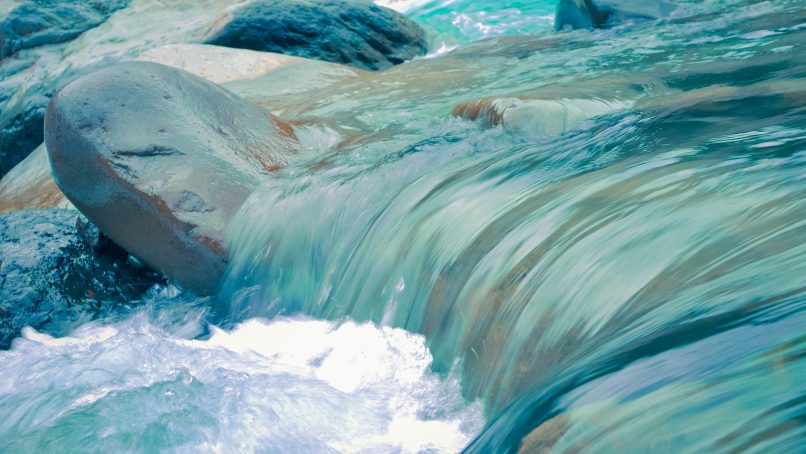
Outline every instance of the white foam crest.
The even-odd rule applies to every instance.
[[[386,7],[395,10],[399,12],[404,13],[422,5],[427,4],[433,0],[375,0],[374,3],[380,6]]]
[[[452,377],[440,377],[430,371],[432,358],[423,338],[401,329],[349,322],[338,323],[309,319],[249,320],[230,331],[214,328],[208,340],[187,340],[167,334],[139,315],[114,326],[86,325],[67,338],[54,338],[28,328],[10,351],[0,352],[4,370],[0,377],[0,440],[11,440],[14,433],[24,432],[35,435],[14,440],[21,451],[53,436],[102,450],[136,450],[137,443],[148,441],[150,448],[172,451],[309,451],[457,452],[480,430],[483,423],[481,404],[468,404],[461,398],[459,381]],[[171,434],[150,440],[155,425],[168,425]],[[21,407],[13,402],[38,402]],[[118,417],[99,417],[114,412]],[[63,434],[60,427],[73,427]]]

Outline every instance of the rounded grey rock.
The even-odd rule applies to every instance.
[[[165,274],[184,287],[199,294],[215,294],[227,265],[228,253],[224,244],[224,231],[231,218],[259,183],[261,176],[282,168],[296,147],[296,139],[290,126],[215,84],[184,71],[149,62],[129,62],[108,67],[76,80],[53,97],[46,115],[45,138],[55,181],[68,199],[110,238],[144,263]]]

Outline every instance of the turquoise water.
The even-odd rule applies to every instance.
[[[543,0],[539,1],[510,1],[504,2],[491,0],[477,1],[436,0],[432,1],[420,2],[405,10],[406,14],[424,26],[430,35],[432,48],[438,49],[443,46],[454,47],[461,44],[486,38],[543,33],[550,31],[553,27],[554,10],[556,5],[554,1]]]
[[[308,103],[289,107],[284,113],[327,130],[333,124],[373,136],[336,151],[315,150],[279,180],[272,181],[247,204],[229,235],[234,253],[227,297],[218,311],[235,318],[300,312],[329,319],[350,318],[392,324],[426,336],[439,372],[461,369],[464,396],[484,402],[489,424],[470,449],[486,452],[515,449],[530,432],[532,445],[555,446],[558,451],[689,452],[747,450],[789,452],[803,444],[803,319],[806,285],[806,171],[802,52],[804,12],[800,2],[700,2],[683,4],[670,20],[606,30],[500,38],[462,46],[446,56],[417,62],[323,93]],[[509,120],[497,127],[453,118],[449,113],[459,102],[488,97],[512,101]],[[546,112],[566,113],[569,120],[558,126]]]
[[[152,309],[84,327],[62,342],[31,331],[0,359],[33,380],[0,379],[0,439],[31,450],[54,438],[75,442],[75,427],[103,427],[106,438],[85,440],[100,449],[145,450],[138,440],[179,452],[237,446],[247,450],[428,452],[432,451],[535,452],[799,452],[806,443],[806,336],[806,68],[803,64],[806,15],[801,1],[682,1],[670,19],[594,31],[551,32],[547,3],[424,2],[405,11],[432,30],[434,51],[444,43],[455,51],[321,89],[308,98],[265,97],[264,106],[293,121],[305,148],[290,167],[267,181],[240,211],[227,236],[233,255],[222,295],[205,301],[167,291],[153,295]],[[478,121],[451,115],[475,110],[462,102],[485,100]],[[481,26],[462,26],[461,15],[491,27],[486,41]],[[141,416],[107,421],[120,410]],[[28,402],[13,412],[8,402]],[[52,374],[70,364],[71,373]]]

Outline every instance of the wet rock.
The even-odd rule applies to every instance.
[[[353,78],[364,76],[369,73],[359,69],[344,65],[281,54],[198,44],[164,45],[141,54],[137,60],[149,61],[179,68],[221,85],[229,90],[271,112],[275,112],[288,105],[297,105],[304,92],[314,97],[320,89]]]
[[[114,258],[120,260],[128,260],[129,254],[125,250],[116,244],[84,216],[79,214],[76,220],[76,228],[79,237],[90,250],[97,254],[108,257]]]
[[[114,62],[132,59],[144,51],[163,44],[182,42],[202,42],[215,24],[226,20],[228,7],[239,0],[171,0],[130,2],[126,0],[68,1],[49,0],[15,0],[9,3],[0,1],[0,52],[6,52],[0,58],[0,178],[43,142],[43,120],[45,111],[52,95],[72,80]]]
[[[351,78],[360,77],[368,73],[359,69],[337,64],[285,55],[198,44],[182,44],[161,46],[141,54],[138,59],[176,67],[217,83],[270,111],[282,110],[286,106],[296,106],[302,93],[315,94],[318,89]],[[43,144],[21,162],[11,169],[0,181],[0,212],[30,208],[72,208],[56,184],[51,174],[46,148]]]
[[[396,11],[375,5],[368,1],[347,2],[328,0],[263,0],[252,2],[235,11],[233,19],[222,27],[207,43],[217,45],[280,53],[346,64],[369,70],[384,69],[423,54],[427,51],[426,34],[416,23]]]
[[[72,40],[84,32],[105,22],[112,13],[127,6],[129,0],[66,1],[61,0],[27,0],[11,11],[0,26],[0,60],[20,50],[38,46]]]
[[[570,99],[566,98],[544,99],[525,96],[521,97],[506,96],[508,97],[491,97],[459,103],[451,112],[455,116],[475,121],[479,120],[487,127],[502,125],[509,129],[533,135],[555,135],[576,128],[587,119],[625,109],[631,106],[632,102],[626,101],[595,99]]]
[[[225,228],[234,214],[257,185],[262,176],[283,167],[297,146],[293,129],[286,123],[214,84],[184,71],[149,62],[130,62],[111,66],[75,81],[55,96],[48,109],[45,129],[46,143],[56,182],[70,201],[115,242],[146,264],[176,280],[181,285],[202,295],[216,292],[227,263],[228,254],[223,241]]]
[[[644,20],[656,20],[668,16],[675,8],[675,4],[662,0],[633,1],[629,0],[560,0],[555,17],[555,29],[561,30],[567,27],[575,29],[598,28],[605,28],[629,21]]]
[[[37,86],[27,87],[13,76],[30,76],[26,73],[36,71],[37,56],[28,55],[15,56],[19,51],[73,40],[83,33],[104,23],[114,12],[126,7],[130,0],[63,1],[59,0],[26,0],[9,12],[0,25],[0,60],[3,64],[0,74],[3,80],[0,84],[0,176],[5,174],[43,141],[43,127],[45,110],[50,98],[69,78],[77,76],[77,71],[69,69],[62,80],[49,74],[49,83]]]
[[[139,56],[138,60],[149,61],[181,69],[218,84],[223,84],[229,82],[254,80],[294,66],[305,66],[306,70],[316,72],[320,77],[325,73],[340,77],[354,77],[366,74],[366,72],[359,69],[337,64],[276,53],[255,51],[203,44],[175,44],[158,47],[145,52]]]
[[[78,213],[73,210],[50,209],[16,211],[0,215],[0,348],[6,348],[23,327],[28,326],[56,335],[63,335],[73,327],[140,298],[153,286],[164,282],[164,278],[157,273],[133,264],[108,244],[102,248],[92,248],[82,239],[76,226]]]
[[[0,114],[0,176],[4,175],[15,165],[26,157],[28,153],[42,143],[43,137],[43,131],[44,115],[49,97],[49,93],[38,93],[31,96],[22,103],[12,106],[10,110],[3,110]]]
[[[537,454],[550,453],[552,449],[563,436],[567,433],[569,426],[569,418],[567,414],[562,413],[544,422],[539,426],[530,432],[522,441],[517,454]]]
[[[45,145],[43,144],[15,167],[0,180],[0,213],[17,210],[37,208],[70,208],[74,209],[54,181],[52,175]]]

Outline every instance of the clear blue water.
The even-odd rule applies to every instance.
[[[266,99],[266,106],[293,120],[307,148],[289,168],[267,181],[242,209],[227,234],[233,257],[222,294],[208,301],[157,291],[150,310],[84,327],[63,342],[30,332],[0,357],[17,371],[0,379],[0,439],[22,450],[53,447],[49,440],[77,441],[78,427],[104,427],[102,439],[80,439],[102,450],[147,450],[141,442],[175,451],[227,449],[309,451],[456,451],[461,444],[470,452],[708,452],[800,452],[806,444],[806,336],[806,68],[803,64],[806,15],[801,1],[683,1],[670,19],[594,31],[550,32],[550,3],[427,2],[405,10],[432,31],[433,48],[458,46],[455,51],[328,87],[304,99]],[[483,120],[460,119],[451,112],[471,112],[479,99]],[[119,411],[135,412],[139,418],[108,418]],[[289,328],[301,336],[283,347]]]
[[[489,0],[479,1],[466,1],[437,0],[433,1],[420,2],[405,10],[406,14],[424,26],[430,35],[432,48],[438,49],[444,46],[451,47],[486,38],[544,33],[553,29],[553,22],[556,3],[548,0],[534,1],[509,1],[505,2]]]

